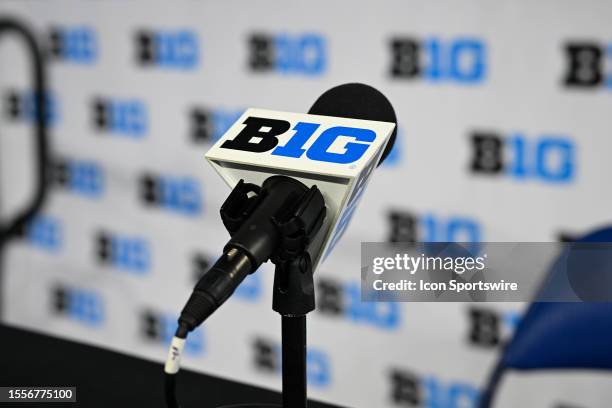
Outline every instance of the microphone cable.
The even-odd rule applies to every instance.
[[[176,395],[176,375],[180,368],[180,364],[188,333],[199,326],[227,300],[246,276],[254,271],[251,266],[251,262],[245,252],[233,247],[227,248],[224,253],[208,272],[203,275],[196,285],[180,316],[177,330],[171,342],[166,362],[164,367],[165,387],[165,399],[168,408],[178,408],[179,404]]]

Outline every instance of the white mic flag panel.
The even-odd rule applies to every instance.
[[[332,248],[347,226],[365,187],[383,152],[395,127],[394,123],[255,109],[248,109],[213,146],[206,154],[207,160],[232,189],[242,178],[245,182],[261,185],[265,179],[273,175],[284,175],[297,179],[309,187],[316,185],[324,196],[327,209],[327,216],[320,242],[313,243],[313,259],[315,268]]]

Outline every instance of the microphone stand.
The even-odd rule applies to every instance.
[[[273,310],[281,315],[282,323],[282,408],[307,408],[307,325],[306,315],[315,308],[314,287],[312,266],[309,255],[305,252],[288,261],[277,263],[275,270],[273,300]],[[227,405],[219,408],[279,408],[279,405],[261,404],[250,404]]]
[[[326,216],[325,199],[316,185],[308,187],[296,179],[282,175],[273,175],[264,180],[261,186],[239,180],[219,210],[221,218],[231,237],[223,250],[223,254],[195,286],[179,317],[177,330],[171,343],[167,361],[164,367],[166,404],[170,408],[178,408],[179,404],[176,395],[176,375],[180,368],[180,359],[188,334],[201,324],[225,302],[248,274],[256,271],[262,263],[270,260],[276,265],[274,282],[273,309],[282,316],[282,362],[283,408],[307,408],[306,347],[306,315],[315,308],[312,258],[310,253],[322,244],[318,238]],[[231,405],[235,408],[242,407],[265,407],[260,405]]]
[[[272,309],[281,315],[282,335],[282,408],[307,408],[307,358],[306,315],[315,309],[315,300],[312,259],[309,251],[312,240],[321,228],[325,212],[324,200],[315,185],[298,195],[276,196],[283,203],[280,210],[273,218],[280,234],[278,246],[274,256],[270,258],[275,265],[275,270]],[[260,193],[259,188],[240,181],[221,208],[221,216],[226,227],[231,234],[238,230],[252,210],[253,205],[248,205],[247,193],[253,189]],[[246,404],[244,405],[232,405],[225,408],[252,408],[279,407],[276,405],[266,405]],[[282,176],[274,176],[288,180],[293,184],[300,183]],[[299,188],[306,190],[305,185]]]

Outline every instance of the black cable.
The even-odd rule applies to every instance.
[[[166,404],[168,408],[180,408],[177,400],[176,393],[176,374],[165,373],[165,396]]]
[[[236,288],[252,270],[251,262],[244,252],[235,248],[228,248],[214,265],[199,280],[181,313],[177,330],[171,343],[167,361],[164,369],[165,375],[165,400],[168,408],[179,408],[176,393],[176,375],[180,368],[180,359],[188,333],[200,325],[229,298]]]
[[[0,226],[0,251],[4,250],[5,244],[29,223],[42,206],[46,198],[48,189],[47,178],[47,172],[49,160],[49,149],[47,137],[47,107],[45,102],[46,92],[46,77],[45,62],[42,51],[37,45],[36,38],[32,31],[23,24],[13,18],[0,17],[0,36],[7,34],[15,35],[23,40],[30,57],[34,97],[35,131],[34,131],[36,146],[37,179],[34,194],[31,201],[17,215],[14,219]],[[0,317],[2,312],[1,296],[2,292],[2,266],[0,262]]]

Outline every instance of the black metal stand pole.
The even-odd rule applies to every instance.
[[[282,385],[283,407],[300,408],[306,408],[307,402],[306,351],[306,315],[302,316],[282,316]]]
[[[283,408],[307,408],[307,350],[306,327],[306,314],[315,309],[313,274],[309,255],[305,253],[294,260],[276,264],[273,301],[273,309],[282,315],[282,382]]]

